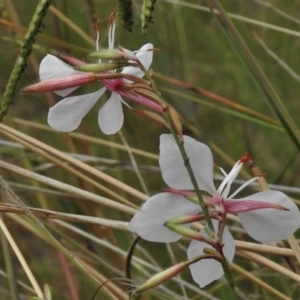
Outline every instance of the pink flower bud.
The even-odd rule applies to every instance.
[[[164,105],[160,97],[158,97],[155,93],[150,90],[143,88],[135,88],[134,84],[133,86],[134,88],[134,92],[135,92],[140,95],[144,97],[149,99],[149,100],[153,101],[158,104],[162,106]]]
[[[80,60],[66,54],[61,54],[60,57],[62,60],[73,66],[81,66],[86,64],[86,63]]]
[[[21,92],[26,93],[39,93],[46,92],[57,91],[88,84],[93,83],[97,81],[97,77],[92,73],[84,73],[82,74],[69,76],[65,77],[57,78],[46,80],[36,84],[27,87],[21,90]]]

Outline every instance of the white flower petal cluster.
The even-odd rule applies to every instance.
[[[254,202],[258,207],[253,211],[253,204],[251,210],[237,213],[245,229],[250,236],[260,242],[277,242],[287,237],[300,227],[300,216],[298,208],[290,198],[278,191],[265,191],[240,199],[227,199],[232,183],[243,165],[239,160],[221,184],[218,190],[214,187],[213,176],[213,158],[210,149],[205,145],[187,136],[183,136],[184,145],[189,161],[196,178],[199,188],[213,197],[222,197],[226,206],[226,201],[232,205],[232,201],[249,203]],[[128,226],[129,230],[136,233],[144,239],[155,242],[173,242],[180,239],[181,235],[170,230],[164,225],[169,219],[185,215],[200,213],[200,206],[188,200],[183,196],[165,192],[150,197],[139,212],[133,217]],[[159,162],[163,179],[170,188],[178,190],[194,190],[178,147],[172,135],[163,133],[160,138],[160,153]],[[202,287],[219,278],[223,275],[221,264],[211,258],[210,260],[202,260],[190,266],[194,280]],[[234,241],[229,231],[225,228],[222,242],[224,246],[224,254],[228,261],[232,261],[234,254]],[[192,241],[188,249],[188,258],[202,254],[203,247],[210,248],[208,244],[197,241]],[[277,204],[288,210],[283,210],[268,208],[260,209],[259,202]],[[205,235],[204,230],[199,233]],[[216,271],[214,265],[218,266]]]
[[[59,131],[68,132],[75,130],[80,124],[82,119],[96,103],[108,88],[104,86],[96,92],[75,96],[65,98],[59,102],[49,110],[48,119],[48,124],[53,128]],[[98,123],[101,130],[106,134],[113,134],[120,130],[124,121],[124,117],[122,109],[122,103],[123,101],[117,89],[111,91],[111,95],[107,102],[100,108],[98,115]],[[70,66],[54,56],[48,54],[42,61],[40,65],[39,72],[41,81],[75,75],[81,74],[84,72],[76,71]],[[141,62],[146,69],[149,69],[152,62],[153,52],[148,50],[153,48],[153,44],[149,43],[141,48],[136,54],[137,59]],[[134,75],[141,78],[145,75],[141,69],[130,66],[128,66],[123,68],[121,73],[124,74]],[[64,97],[74,91],[76,87],[54,92],[57,94]],[[119,82],[124,83],[124,84],[129,82],[127,80],[119,79]]]

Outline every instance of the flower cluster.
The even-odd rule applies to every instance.
[[[87,94],[66,97],[49,110],[48,119],[48,124],[53,128],[59,131],[68,132],[75,130],[80,124],[82,119],[96,103],[99,99],[107,90],[111,92],[111,95],[107,102],[100,108],[98,115],[98,124],[103,133],[108,134],[113,134],[120,130],[124,121],[124,117],[122,109],[122,103],[126,104],[122,98],[125,97],[141,104],[153,110],[158,113],[163,113],[162,107],[142,94],[145,89],[146,93],[149,86],[146,81],[141,79],[144,75],[144,73],[139,66],[143,65],[144,70],[148,70],[152,62],[153,52],[153,45],[149,43],[145,45],[138,51],[132,52],[120,47],[119,49],[114,49],[114,32],[115,28],[114,23],[110,26],[109,33],[108,50],[102,52],[108,57],[122,59],[121,62],[101,64],[90,66],[78,60],[69,57],[65,57],[68,62],[75,64],[75,68],[52,55],[47,55],[42,61],[40,65],[39,72],[41,82],[23,89],[22,92],[41,92],[52,91],[63,97],[67,96],[80,86],[86,84],[97,82],[101,82],[104,86],[95,92]],[[120,73],[115,73],[107,70],[126,65]],[[95,68],[100,68],[102,72],[93,72]],[[131,80],[136,80],[137,84]],[[140,64],[133,64],[137,62]]]
[[[237,162],[229,174],[225,178],[217,190],[213,182],[213,158],[210,149],[205,145],[187,136],[183,136],[184,147],[189,158],[189,162],[194,173],[199,187],[207,204],[214,207],[210,214],[217,219],[219,214],[223,216],[229,213],[236,213],[247,233],[254,239],[261,242],[277,242],[291,235],[300,225],[300,215],[297,207],[291,199],[281,192],[277,191],[263,191],[244,198],[238,199],[232,199],[241,189],[229,196],[231,185],[248,157],[245,156]],[[177,145],[172,135],[164,134],[160,138],[160,155],[159,162],[162,174],[164,180],[171,189],[165,192],[150,197],[139,212],[133,217],[128,226],[129,230],[136,233],[144,239],[155,242],[173,242],[178,240],[183,236],[179,233],[169,229],[166,225],[168,221],[181,216],[188,216],[193,220],[201,219],[201,210],[199,204],[193,202],[188,199],[190,195],[195,195],[194,189]],[[212,258],[192,264],[190,268],[194,280],[202,287],[219,278],[224,274],[221,264]],[[225,226],[222,241],[224,254],[228,261],[232,261],[235,250],[234,240]],[[203,248],[212,248],[212,246],[202,241],[194,240],[189,244],[187,255],[189,259],[195,256],[203,254]],[[199,231],[200,236],[207,237],[206,229]],[[216,231],[219,225],[218,221],[213,221]]]

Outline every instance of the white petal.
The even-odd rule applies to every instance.
[[[171,134],[164,134],[160,136],[160,157],[159,162],[164,180],[170,187],[178,189],[188,190],[192,190],[194,189],[179,150],[175,141]],[[194,172],[198,185],[200,189],[206,191],[212,195],[216,193],[213,181],[213,158],[210,149],[205,145],[187,136],[184,136],[184,146],[188,155],[190,164]]]
[[[147,70],[149,69],[153,59],[153,51],[148,51],[146,50],[153,49],[153,44],[149,43],[141,47],[139,51],[138,51],[136,55],[139,60]]]
[[[223,276],[224,272],[221,264],[217,261],[213,259],[205,259],[190,265],[191,274],[195,282],[199,284],[200,288],[204,287],[213,281],[218,279]],[[225,226],[223,237],[223,242],[224,246],[223,248],[224,254],[227,260],[231,263],[233,259],[235,251],[235,243],[233,238],[231,234]],[[212,248],[211,246],[203,242],[193,240],[189,246],[187,253],[188,259],[192,259],[196,256],[203,254],[203,248]],[[207,236],[207,235],[204,229],[200,231],[200,235]],[[214,227],[217,228],[218,221],[213,221]]]
[[[104,134],[113,134],[119,131],[123,125],[124,119],[123,111],[122,106],[122,99],[120,95],[114,92],[112,92],[111,96],[107,102],[103,105],[99,111],[98,117],[98,121],[100,128]]]
[[[72,68],[72,67],[56,57],[52,55],[48,54],[42,61],[39,67],[39,73],[41,82],[42,81],[49,79],[51,79],[81,74],[84,72],[77,71]],[[57,94],[64,97],[77,88],[78,87],[75,87],[55,92]]]
[[[200,212],[199,205],[198,205],[189,201],[181,196],[169,193],[160,193],[149,198],[146,203],[142,206],[142,210],[133,217],[128,226],[129,230],[136,233],[144,239],[149,241],[158,242],[173,242],[180,239],[181,235],[172,231],[164,226],[165,222],[173,218],[180,216]]]
[[[146,51],[149,49],[153,49],[153,45],[151,43],[147,43],[149,44],[144,45],[137,53],[136,55],[139,60],[147,70],[149,69],[152,62],[153,56],[153,51]],[[129,67],[124,67],[121,73],[134,75],[141,78],[144,76],[144,72],[140,69],[136,67],[128,66]],[[124,80],[127,81],[129,80]]]
[[[98,91],[93,93],[77,96],[65,98],[58,103],[49,110],[48,119],[48,124],[53,128],[59,131],[65,132],[69,132],[75,130],[80,124],[82,119],[88,112],[98,100],[107,88],[103,88]]]
[[[277,242],[286,238],[292,234],[300,227],[300,216],[298,208],[292,200],[283,193],[278,191],[263,191],[265,192],[260,192],[242,199],[240,200],[251,200],[269,202],[281,205],[290,211],[286,211],[274,209],[262,209],[238,214],[243,226],[249,235],[254,239],[261,242]]]

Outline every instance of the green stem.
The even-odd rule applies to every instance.
[[[184,147],[184,143],[180,140],[174,128],[172,123],[167,116],[167,120],[169,124],[170,128],[170,130],[176,142],[184,162],[186,168],[197,196],[200,206],[205,217],[205,219],[209,228],[212,232],[215,232],[210,216],[208,209],[205,203],[197,183],[197,181],[189,161],[189,158]]]
[[[169,125],[169,128],[179,149],[185,165],[198,199],[199,205],[200,205],[209,229],[213,232],[216,232],[213,225],[208,209],[203,199],[199,188],[193,171],[191,166],[189,162],[189,158],[184,147],[184,143],[179,137],[175,129],[168,113],[168,106],[162,97],[153,79],[148,72],[140,62],[138,62],[141,69],[145,74],[146,78],[150,81],[152,88],[156,95],[160,98],[162,103],[162,107],[166,113],[165,112],[164,116]],[[231,299],[238,299],[234,287],[234,283],[232,275],[230,269],[229,264],[226,258],[223,253],[221,245],[221,239],[219,239],[221,260],[220,262],[224,271],[224,275],[230,288],[230,291],[232,295]],[[219,237],[222,238],[223,232],[219,233]],[[224,226],[221,226],[220,230],[224,231]]]
[[[236,294],[234,282],[232,274],[227,260],[223,253],[223,251],[222,250],[221,253],[222,258],[220,262],[222,264],[223,272],[224,270],[224,275],[228,284],[230,288],[229,290],[231,294],[231,295],[230,299],[235,300],[235,299],[237,300],[238,298],[237,294]]]
[[[35,35],[36,35],[40,32],[40,28],[42,25],[43,18],[45,17],[47,10],[50,5],[52,0],[41,0],[37,7],[35,12],[30,23],[26,34],[23,42],[21,46],[20,52],[16,60],[14,67],[12,71],[7,86],[6,84],[6,89],[0,104],[0,123],[8,111],[9,107],[11,103],[11,99],[15,91],[18,82],[22,74],[26,67],[28,58],[31,52],[34,42]]]
[[[170,130],[176,142],[179,149],[184,162],[188,173],[195,191],[200,205],[202,210],[209,229],[213,232],[215,232],[209,212],[207,207],[204,201],[196,180],[194,173],[189,162],[189,158],[185,150],[183,142],[179,138],[171,121],[168,114],[165,114],[165,118],[169,125]],[[233,279],[228,262],[222,251],[220,252],[222,258],[221,261],[222,267],[224,271],[224,275],[228,284],[230,288],[230,291],[232,295],[231,299],[238,299],[234,287],[234,283]],[[160,98],[163,104],[166,102],[162,99],[161,95],[154,81],[151,77],[148,72],[140,62],[139,64],[141,69],[145,74],[145,75],[150,82],[153,90]],[[222,237],[223,232],[218,234]],[[222,230],[224,230],[224,226],[222,226]],[[221,239],[219,242],[221,243]]]
[[[205,217],[205,219],[207,223],[207,225],[212,232],[215,232],[210,216],[208,209],[205,203],[199,188],[193,171],[191,166],[189,162],[189,158],[185,150],[183,141],[180,140],[172,123],[167,113],[165,113],[164,116],[169,125],[170,130],[178,147],[184,162],[186,168],[197,196],[199,203],[200,206]],[[148,72],[140,62],[138,62],[141,69],[145,74],[146,78],[150,81],[152,88],[156,95],[161,99],[162,103],[165,103],[165,100],[162,98],[160,93],[153,79],[149,74]],[[167,108],[167,103],[166,106]]]

